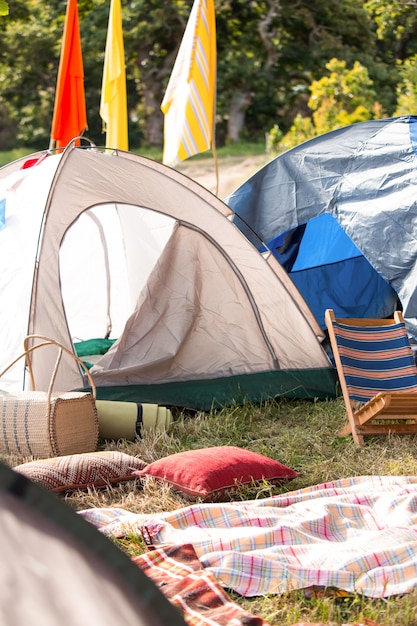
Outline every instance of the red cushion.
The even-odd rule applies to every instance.
[[[181,452],[160,459],[148,465],[143,469],[133,473],[141,477],[150,476],[167,482],[175,489],[192,498],[217,499],[235,491],[241,485],[264,480],[274,483],[292,479],[300,474],[279,462],[268,457],[242,448],[231,446],[220,446]]]

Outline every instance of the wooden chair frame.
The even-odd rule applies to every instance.
[[[340,318],[336,318],[333,310],[329,309],[325,312],[325,320],[346,408],[348,423],[339,431],[338,435],[344,437],[351,433],[356,445],[360,447],[364,446],[364,436],[377,435],[386,435],[390,433],[405,434],[417,434],[417,393],[410,391],[381,391],[369,400],[361,405],[351,399],[346,381],[333,324],[334,322],[359,327],[369,328],[373,326],[387,326],[405,322],[401,311],[396,311],[392,319]]]

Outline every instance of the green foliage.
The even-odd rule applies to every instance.
[[[283,139],[283,133],[276,123],[268,133],[266,139],[266,150],[268,154],[270,154],[278,151],[278,147],[281,143]]]
[[[310,86],[310,96],[308,105],[312,112],[312,116],[305,116],[297,115],[289,131],[275,147],[275,151],[283,151],[311,138],[341,127],[375,118],[382,117],[382,108],[377,101],[373,83],[366,68],[357,61],[353,62],[353,67],[349,70],[345,61],[333,58],[326,65],[328,74],[313,82]]]
[[[416,4],[415,0],[408,2],[401,0],[384,1],[378,0],[367,0],[364,4],[365,9],[369,12],[376,25],[376,32],[379,42],[379,50],[387,59],[404,61],[407,57],[414,55],[417,51],[417,35]]]
[[[317,134],[314,127],[311,117],[303,117],[302,115],[298,114],[295,118],[291,127],[285,136],[274,131],[274,127],[268,134],[267,139],[267,144],[270,152],[277,153],[283,152],[307,140],[312,138]]]
[[[417,114],[417,54],[401,63],[400,70],[402,79],[397,88],[397,108],[394,115],[402,115]]]
[[[310,87],[311,96],[308,104],[313,111],[317,111],[327,99],[333,98],[339,109],[344,109],[349,112],[353,111],[359,106],[371,107],[375,99],[376,94],[373,88],[373,83],[369,76],[368,70],[358,62],[354,62],[352,69],[349,70],[345,61],[333,58],[325,65],[329,75],[323,77],[316,81],[313,81]]]
[[[348,70],[346,62],[333,58],[326,65],[329,74],[312,83],[310,87],[311,96],[308,103],[313,112],[313,121],[317,135],[345,125],[371,119],[372,111],[376,98],[376,94],[373,88],[373,83],[369,76],[367,69],[358,62],[354,62],[352,69]]]
[[[234,99],[238,96],[244,101],[242,140],[264,142],[267,131],[277,125],[284,135],[292,128],[287,143],[293,142],[294,127],[299,129],[300,138],[310,137],[312,131],[366,119],[366,115],[391,114],[397,109],[396,89],[403,79],[402,71],[417,52],[417,25],[414,2],[404,3],[398,0],[383,4],[378,0],[318,0],[313,3],[294,4],[288,0],[215,0],[218,60],[216,133],[218,147],[230,141],[229,123]],[[66,6],[65,0],[38,2],[32,0],[17,0],[9,5],[9,17],[0,21],[0,147],[6,149],[20,145],[43,149],[48,145]],[[132,149],[150,144],[161,149],[163,138],[163,117],[160,106],[192,5],[194,0],[173,0],[164,4],[158,0],[143,0],[122,3],[129,117],[129,138]],[[99,112],[103,61],[109,11],[109,0],[79,0],[78,5],[83,53],[88,126],[87,137],[100,146],[104,140]],[[340,95],[320,95],[318,90],[333,90],[332,75],[340,70],[326,68],[330,58],[351,68],[349,88],[353,101],[346,92],[342,103]],[[312,84],[320,97],[320,106],[315,108]],[[365,90],[363,94],[355,90],[355,79]],[[300,123],[300,118],[312,118],[312,126],[307,122]],[[340,110],[338,116],[332,114],[333,104]],[[368,84],[363,74],[368,71]],[[402,101],[406,85],[401,90]]]
[[[32,3],[30,6],[20,2],[20,6],[14,7],[1,35],[1,51],[7,50],[7,55],[3,53],[0,58],[0,110],[4,112],[6,117],[16,129],[16,145],[43,146],[48,145],[56,76],[56,67],[54,63],[54,49],[56,41],[56,11],[42,3]]]
[[[4,16],[9,14],[9,10],[8,3],[4,0],[0,0],[0,16]]]
[[[26,148],[20,148],[4,152],[0,152],[0,168],[8,163],[23,157],[30,154],[31,150]]]

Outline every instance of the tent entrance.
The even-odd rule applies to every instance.
[[[175,219],[138,206],[115,204],[98,205],[84,212],[68,229],[60,249],[60,272],[61,290],[67,322],[71,338],[75,342],[84,341],[95,338],[117,339],[121,334],[129,317],[134,309],[139,295],[173,231]]]

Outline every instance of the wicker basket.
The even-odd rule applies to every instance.
[[[96,388],[88,369],[80,359],[56,341],[40,335],[29,335],[24,342],[24,352],[11,363],[0,373],[0,377],[20,359],[25,356],[33,391],[22,391],[0,394],[0,453],[26,455],[43,458],[96,451],[99,432],[98,416],[96,406]],[[72,392],[54,393],[53,388],[57,372],[63,352],[77,361],[87,374],[92,392]],[[48,345],[57,346],[58,353],[48,391],[36,391],[31,361],[31,353],[35,350]],[[40,340],[42,342],[29,347],[30,340]]]

